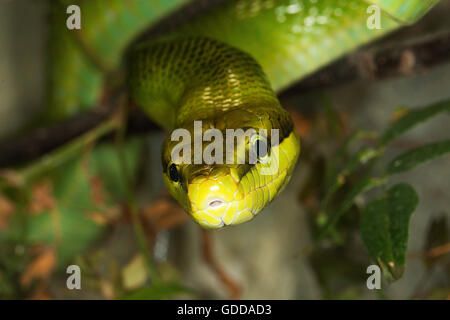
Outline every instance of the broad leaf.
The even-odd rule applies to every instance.
[[[405,184],[399,184],[389,189],[385,197],[373,201],[368,205],[363,213],[361,220],[361,234],[364,242],[373,260],[378,262],[383,269],[384,274],[387,276],[388,280],[399,279],[402,275],[404,270],[405,260],[408,238],[408,232],[410,219],[418,203],[418,197],[412,186]]]
[[[391,141],[417,125],[442,112],[450,112],[450,100],[446,100],[448,101],[443,101],[430,106],[415,110],[408,113],[393,124],[384,134],[381,139],[381,144],[385,145]]]
[[[404,184],[398,184],[388,190],[387,198],[389,219],[390,229],[389,229],[391,240],[393,258],[396,265],[405,265],[405,255],[407,247],[409,226],[410,219],[418,204],[419,200],[416,192],[410,185],[402,183]]]
[[[393,260],[390,241],[389,230],[389,225],[387,209],[387,200],[384,198],[374,200],[368,204],[361,217],[361,232],[364,243],[365,243],[370,255],[374,261],[381,261],[387,264]]]
[[[406,152],[398,156],[391,161],[387,167],[387,172],[390,174],[394,174],[406,171],[411,169],[424,163],[437,157],[445,155],[450,153],[450,140],[446,140],[448,141],[444,141],[426,145],[420,147]]]
[[[120,174],[120,166],[115,146],[108,144],[103,144],[95,148],[87,154],[78,156],[57,168],[45,179],[50,179],[51,189],[46,196],[53,199],[54,205],[35,210],[32,215],[27,218],[27,242],[32,243],[47,243],[55,246],[57,250],[58,265],[61,266],[65,264],[76,255],[81,253],[96,239],[100,236],[113,216],[119,214],[119,204],[124,198],[125,183]],[[136,170],[139,160],[136,156],[141,145],[139,140],[131,140],[126,146],[127,163],[132,173]],[[17,231],[9,230],[12,237]]]

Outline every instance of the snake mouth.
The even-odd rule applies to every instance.
[[[208,208],[217,209],[223,206],[226,203],[221,199],[212,199],[214,200],[210,200],[208,204]]]

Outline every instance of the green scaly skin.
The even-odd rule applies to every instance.
[[[165,0],[159,1],[137,0],[51,0],[49,52],[48,99],[48,107],[46,111],[46,118],[50,121],[60,120],[97,105],[100,98],[102,88],[105,80],[103,72],[90,62],[74,37],[74,32],[66,28],[66,9],[69,5],[76,4],[81,8],[82,36],[95,53],[111,68],[118,68],[123,52],[129,42],[144,28],[150,25],[159,18],[178,8],[189,0]]]
[[[228,128],[280,129],[280,144],[269,145],[269,163],[276,161],[281,165],[268,175],[260,175],[263,164],[241,164],[225,165],[187,164],[185,159],[170,156],[175,143],[167,139],[162,156],[165,181],[170,191],[195,221],[210,229],[248,221],[273,200],[289,181],[299,153],[299,141],[289,117],[281,107],[274,92],[359,46],[416,20],[435,4],[435,0],[239,0],[230,0],[176,27],[157,39],[150,39],[130,48],[127,67],[131,95],[153,120],[168,130],[183,128],[193,134],[193,120],[202,120],[204,128],[215,128],[223,132]],[[118,34],[117,21],[111,18],[108,25],[115,27],[116,33],[105,27],[102,32],[91,26],[86,33],[87,40],[111,65],[117,65],[119,54],[131,38],[144,23],[145,17],[115,43],[106,41],[103,35]],[[368,7],[373,4],[380,6],[383,11],[381,18],[381,29],[367,28]],[[98,5],[101,1],[81,1],[82,13],[92,10],[91,3]],[[90,96],[89,101],[95,97],[99,84],[91,79]],[[247,152],[255,146],[249,136],[244,144]],[[131,7],[118,6],[117,18]],[[92,23],[96,15],[93,10],[84,18]],[[88,70],[77,79],[84,80],[92,70]],[[175,177],[169,173],[172,165],[177,169]]]

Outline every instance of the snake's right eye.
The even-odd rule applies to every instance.
[[[181,179],[179,179],[179,174],[177,168],[175,164],[171,164],[168,171],[168,174],[170,178],[173,182],[177,182]]]

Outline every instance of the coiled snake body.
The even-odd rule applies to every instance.
[[[131,97],[154,121],[169,131],[181,128],[194,135],[194,121],[202,120],[202,129],[214,128],[225,134],[227,129],[279,130],[279,143],[271,144],[270,135],[265,139],[246,137],[244,148],[248,152],[260,146],[267,146],[267,162],[222,164],[186,163],[183,159],[171,156],[177,141],[166,140],[162,154],[163,176],[169,190],[196,222],[207,228],[216,228],[248,221],[272,201],[288,182],[298,158],[300,149],[299,140],[289,116],[277,99],[275,92],[358,46],[372,40],[420,17],[437,1],[430,0],[225,0],[155,37],[144,37],[127,50],[128,87]],[[141,29],[157,16],[175,8],[185,1],[111,1],[92,0],[78,2],[84,15],[82,32],[88,42],[111,66],[117,66],[126,47]],[[52,55],[55,62],[50,79],[50,102],[56,107],[49,110],[54,119],[79,110],[74,106],[93,105],[101,86],[101,73],[81,58],[81,53],[69,39],[69,32],[53,28]],[[380,29],[368,27],[368,7],[376,4],[381,10]],[[261,169],[276,160],[279,166],[268,174],[260,174]],[[67,70],[65,79],[59,78],[58,63]],[[62,16],[58,12],[53,19],[57,22]],[[67,72],[73,76],[67,81]]]

